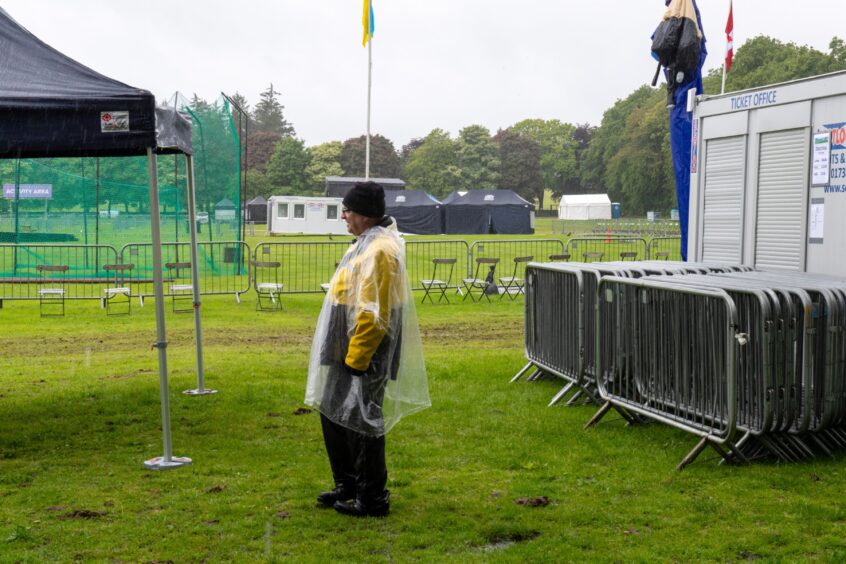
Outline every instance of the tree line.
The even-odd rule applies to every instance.
[[[620,201],[627,215],[638,215],[652,209],[665,210],[675,206],[675,185],[670,148],[668,114],[664,89],[643,85],[605,111],[600,126],[567,123],[558,120],[526,119],[495,132],[475,123],[462,128],[455,137],[438,128],[397,148],[391,140],[379,134],[371,136],[371,177],[403,178],[409,189],[419,189],[441,198],[456,190],[508,188],[543,207],[545,190],[556,199],[564,194],[587,193],[608,193],[612,201]],[[246,171],[247,198],[286,194],[323,195],[326,176],[365,176],[365,136],[308,146],[296,136],[294,126],[285,119],[279,91],[269,86],[253,109],[241,94],[232,97],[243,112],[240,122]],[[759,35],[737,49],[725,91],[734,91],[846,69],[846,45],[837,36],[830,41],[828,53]],[[703,78],[705,95],[720,93],[721,74],[718,68]]]

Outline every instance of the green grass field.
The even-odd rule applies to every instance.
[[[284,312],[258,313],[249,295],[240,306],[227,296],[203,300],[206,386],[220,391],[215,396],[187,397],[179,392],[195,386],[193,316],[167,313],[174,455],[192,457],[194,465],[165,472],[144,471],[142,461],[162,454],[156,353],[149,349],[155,335],[152,302],[126,317],[107,318],[94,301],[70,302],[65,318],[41,319],[35,302],[7,302],[0,312],[4,330],[0,396],[0,562],[91,561],[126,562],[183,562],[636,561],[843,560],[846,555],[846,510],[843,503],[844,455],[793,464],[762,463],[736,467],[718,466],[715,456],[707,452],[681,474],[673,468],[695,443],[695,437],[661,425],[626,427],[621,419],[608,416],[594,430],[582,430],[594,407],[545,407],[561,384],[551,381],[507,383],[522,366],[522,299],[492,303],[418,306],[434,407],[402,421],[387,438],[392,514],[386,518],[357,520],[315,507],[314,496],[330,484],[317,413],[301,413],[308,350],[320,302],[319,296],[286,296]],[[519,499],[547,496],[549,505],[536,507],[517,504]]]

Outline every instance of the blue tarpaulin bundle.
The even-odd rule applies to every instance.
[[[706,39],[702,30],[700,13],[694,0],[666,0],[667,11],[653,34],[652,54],[664,69],[668,87],[668,106],[670,110],[670,135],[675,177],[681,239],[681,255],[683,260],[687,260],[687,237],[689,201],[692,116],[685,106],[688,90],[694,89],[697,94],[702,94],[702,80],[701,71],[707,54]]]

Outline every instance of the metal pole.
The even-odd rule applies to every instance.
[[[20,198],[20,178],[21,174],[20,167],[20,151],[19,149],[16,161],[15,189],[14,202],[14,222],[15,236],[14,259],[13,271],[15,276],[17,275],[18,263],[18,249],[20,242],[20,212],[19,208]]]
[[[725,65],[725,61],[722,65],[722,77],[721,93],[722,95],[725,91],[726,73]]]
[[[371,97],[372,75],[372,36],[368,42],[368,77],[367,100],[367,120],[366,127],[365,176],[365,180],[369,180],[370,176],[370,131],[371,109]]]
[[[201,307],[198,266],[199,262],[196,232],[195,189],[194,180],[193,157],[186,154],[187,183],[189,226],[191,248],[190,252],[194,311],[197,366],[197,388],[183,391],[185,395],[207,395],[217,393],[217,390],[204,389],[204,377],[201,318]]]
[[[157,340],[153,343],[153,347],[158,349],[158,356],[164,455],[144,461],[145,468],[153,470],[167,469],[181,466],[192,463],[190,458],[172,456],[170,411],[169,400],[167,365],[164,298],[162,274],[162,258],[156,156],[151,148],[147,148],[148,160],[149,192],[153,261],[153,274],[156,318]]]

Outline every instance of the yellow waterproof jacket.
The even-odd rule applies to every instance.
[[[391,327],[392,310],[401,306],[403,281],[399,275],[400,246],[393,236],[375,237],[366,247],[357,252],[354,248],[347,254],[351,256],[340,264],[329,290],[330,297],[337,304],[345,306],[349,316],[348,333],[351,326],[348,350],[344,360],[347,366],[362,372],[368,369],[373,356]]]
[[[314,407],[333,422],[367,436],[381,436],[404,416],[429,406],[428,383],[413,298],[405,266],[405,244],[396,231],[383,223],[364,232],[343,256],[332,279],[317,322],[310,360],[305,403]]]

